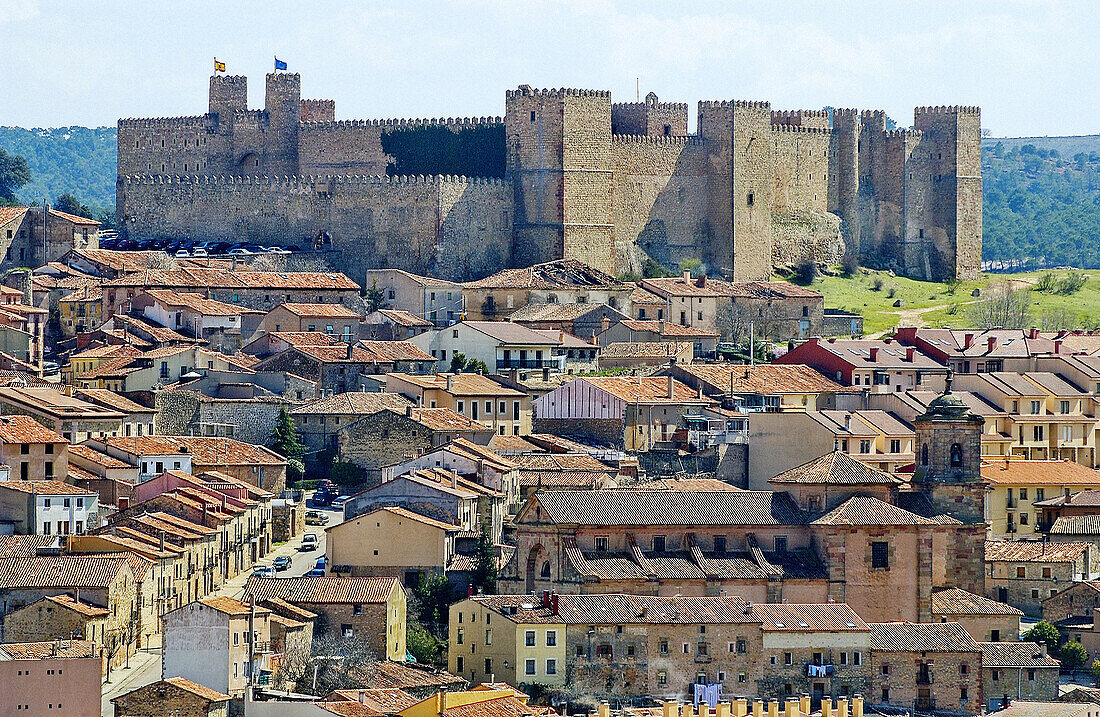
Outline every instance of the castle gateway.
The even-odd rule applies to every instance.
[[[337,268],[357,277],[367,268],[391,267],[458,280],[480,277],[500,269],[569,257],[613,274],[640,270],[648,258],[670,268],[685,258],[701,257],[710,273],[744,281],[769,277],[773,266],[806,260],[838,264],[846,255],[917,278],[977,278],[981,256],[980,110],[976,107],[924,107],[914,110],[914,129],[888,131],[883,111],[773,111],[766,101],[699,102],[697,134],[688,134],[688,105],[660,102],[652,92],[640,103],[612,103],[609,91],[520,88],[507,92],[505,117],[336,121],[333,100],[301,100],[299,74],[268,74],[264,110],[248,110],[245,76],[211,76],[208,113],[191,117],[119,120],[117,214],[122,232],[130,237],[216,239],[303,246],[329,241]]]

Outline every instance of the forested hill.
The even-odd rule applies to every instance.
[[[1100,135],[1073,137],[983,139],[982,158],[985,197],[984,208],[984,260],[1014,264],[1026,260],[1036,265],[1072,265],[1084,268],[1100,268]],[[26,158],[32,180],[17,193],[24,202],[52,201],[68,191],[96,211],[113,210],[116,167],[117,133],[116,127],[33,129],[0,127],[0,150]]]
[[[28,129],[13,127],[0,127],[0,148],[12,155],[21,155],[26,159],[31,175],[30,182],[18,191],[19,200],[26,202],[55,201],[59,195],[69,192],[94,210],[115,210],[115,184],[117,169],[117,129],[113,127],[87,128],[74,126],[48,129]]]

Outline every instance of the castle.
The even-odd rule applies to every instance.
[[[333,263],[354,277],[367,268],[392,267],[458,280],[559,258],[574,258],[610,273],[639,272],[648,258],[669,267],[687,258],[700,257],[709,271],[737,280],[766,279],[774,266],[812,260],[831,264],[853,258],[921,279],[974,278],[980,273],[982,225],[979,107],[917,107],[912,129],[887,131],[884,111],[773,111],[767,101],[699,102],[697,134],[688,134],[688,104],[660,102],[652,93],[639,103],[612,103],[609,91],[524,87],[507,91],[505,117],[336,121],[333,100],[301,100],[299,74],[267,74],[265,109],[248,110],[245,76],[211,76],[208,113],[191,117],[119,120],[117,214],[122,233],[132,237],[214,239],[306,245],[319,241],[335,251]],[[457,154],[473,158],[468,177],[448,174],[437,139],[444,129]],[[407,139],[402,158],[389,154],[383,145],[399,134]],[[402,159],[426,168],[410,176],[400,175]]]

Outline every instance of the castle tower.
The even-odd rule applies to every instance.
[[[215,75],[210,76],[209,89],[209,114],[216,115],[224,122],[231,123],[233,114],[237,112],[243,112],[247,110],[247,77],[242,75]]]
[[[833,131],[831,136],[830,166],[829,171],[831,176],[829,210],[838,214],[846,222],[847,232],[844,237],[846,245],[846,253],[858,260],[860,256],[861,237],[858,200],[859,180],[859,152],[860,126],[858,112],[853,109],[835,109],[833,115]]]
[[[981,435],[985,419],[973,413],[960,397],[951,391],[952,376],[948,374],[945,392],[930,402],[926,411],[914,420],[917,460],[912,484],[927,496],[936,509],[966,523],[985,522],[985,484],[980,474],[981,460]]]
[[[914,128],[921,131],[928,141],[927,154],[930,166],[928,174],[933,184],[931,207],[932,226],[927,229],[933,278],[957,277],[961,279],[976,279],[980,274],[982,227],[982,191],[980,157],[981,132],[980,125],[980,108],[951,106],[947,107],[919,107],[914,110]]]
[[[615,273],[611,208],[612,177],[610,163],[611,111],[610,93],[606,91],[567,89],[536,90],[524,85],[506,95],[507,170],[513,183],[515,203],[515,228],[512,261],[517,267],[563,258],[576,259],[611,274]]]
[[[300,76],[296,73],[269,73],[266,77],[265,109],[267,117],[267,130],[264,143],[264,156],[262,160],[262,166],[264,173],[276,175],[297,175],[299,170],[298,153],[298,137],[301,118],[301,101]]]
[[[771,145],[771,110],[768,101],[699,102],[699,133],[706,139],[708,184],[708,219],[712,240],[703,255],[708,265],[729,275],[736,281],[766,279],[771,276],[774,240],[771,234],[772,186],[774,175],[774,157]]]

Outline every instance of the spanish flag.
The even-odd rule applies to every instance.
[[[226,67],[225,63],[220,61],[215,57],[214,60],[214,69],[215,73],[220,72],[226,72]]]

